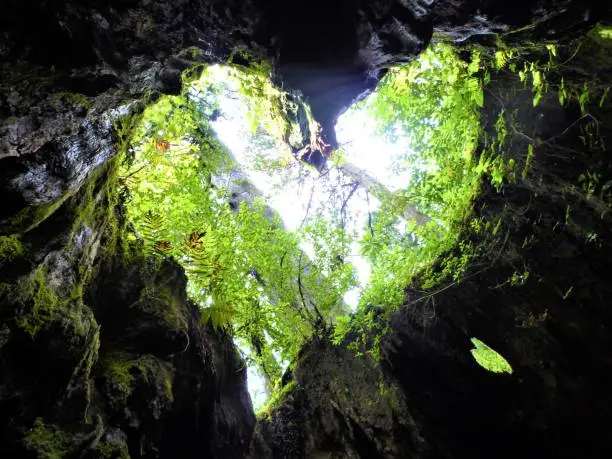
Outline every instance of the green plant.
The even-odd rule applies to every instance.
[[[475,347],[471,351],[472,355],[478,364],[489,371],[496,373],[505,373],[512,374],[513,371],[511,365],[502,356],[480,340],[476,338],[471,338],[471,342]]]
[[[270,416],[270,414],[284,402],[288,395],[292,393],[297,387],[297,383],[294,379],[287,384],[283,387],[275,391],[268,401],[256,414],[258,419],[262,419]]]
[[[474,156],[480,132],[479,111],[483,104],[483,91],[478,75],[481,65],[480,53],[474,52],[469,63],[462,61],[450,46],[439,44],[431,47],[414,63],[391,70],[374,94],[360,104],[377,118],[381,135],[394,139],[399,129],[408,140],[406,154],[401,159],[401,166],[412,170],[412,178],[405,188],[382,200],[380,211],[375,214],[361,242],[363,253],[373,265],[373,277],[362,297],[362,305],[371,304],[394,308],[404,300],[403,289],[418,272],[424,272],[442,253],[449,253],[456,244],[460,229],[471,212],[471,200],[479,188],[479,178],[487,168],[484,157],[481,161]],[[463,272],[468,261],[468,250],[463,250],[458,257],[452,256],[444,262],[444,274],[425,282],[430,288],[440,283],[445,277],[456,278]],[[402,207],[408,202],[429,218],[424,226],[408,222],[405,232],[396,230],[402,219]]]
[[[24,441],[24,446],[38,457],[44,459],[62,459],[68,454],[74,445],[74,441],[71,435],[52,424],[46,424],[41,418],[37,418],[32,427],[25,436]]]
[[[8,263],[17,258],[24,252],[23,244],[22,244],[20,235],[15,234],[8,236],[0,236],[0,267],[7,263]]]
[[[272,214],[266,204],[243,179],[219,180],[231,176],[237,168],[230,155],[215,137],[207,120],[217,108],[214,95],[218,87],[208,88],[207,73],[181,96],[163,97],[143,113],[140,124],[134,129],[119,177],[127,197],[127,212],[137,237],[142,240],[145,253],[153,257],[173,257],[184,266],[189,279],[188,290],[190,297],[201,306],[203,319],[215,328],[228,330],[250,350],[248,358],[261,365],[272,384],[281,376],[279,361],[291,361],[297,353],[302,342],[314,333],[323,333],[332,317],[343,311],[342,294],[355,283],[351,266],[334,261],[345,256],[348,246],[341,233],[315,220],[304,226],[298,234],[286,231],[277,215]],[[306,256],[299,245],[302,239],[311,240],[315,256]],[[235,200],[239,193],[249,195],[249,199],[242,202]]]

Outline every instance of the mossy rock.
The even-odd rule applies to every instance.
[[[21,309],[18,313],[16,320],[19,327],[28,333],[31,337],[35,337],[42,328],[47,326],[51,322],[55,320],[61,301],[58,297],[53,289],[48,286],[44,267],[40,267],[31,275],[23,278],[19,281],[15,290],[16,305]]]
[[[146,286],[142,291],[138,302],[133,306],[154,317],[159,324],[169,329],[169,331],[183,331],[186,333],[188,329],[188,322],[185,309],[181,300],[171,289],[165,286],[154,286]]]
[[[16,324],[33,338],[42,330],[51,328],[55,325],[59,326],[65,339],[72,341],[81,341],[89,332],[95,324],[95,319],[92,312],[82,302],[80,285],[75,286],[73,294],[65,298],[61,298],[55,290],[49,285],[44,265],[38,268],[34,273],[21,279],[6,295],[11,295],[16,309]]]
[[[108,429],[100,440],[93,449],[94,453],[94,457],[102,459],[130,459],[127,443],[127,436],[121,431],[117,429]]]
[[[80,93],[63,91],[55,94],[52,96],[54,100],[60,101],[76,108],[83,107],[81,108],[89,109],[91,106],[91,102],[90,98],[85,95]]]
[[[21,241],[21,236],[18,234],[14,234],[7,236],[0,236],[0,268],[6,264],[11,262],[22,255],[24,252],[24,247]]]
[[[35,206],[29,206],[25,208],[12,218],[4,230],[16,233],[26,233],[36,228],[56,211],[72,196],[72,192],[66,192],[63,196],[52,202]]]
[[[257,417],[259,420],[266,419],[270,419],[272,413],[276,411],[286,400],[289,395],[297,388],[297,383],[294,379],[287,384],[275,392],[265,405],[257,412]]]
[[[25,436],[23,443],[25,449],[35,454],[40,459],[63,459],[72,451],[75,445],[75,436],[62,430],[53,424],[47,424],[41,418],[37,418],[32,427]]]
[[[129,419],[136,411],[140,415],[148,413],[155,419],[159,418],[163,409],[169,407],[173,400],[173,389],[174,367],[169,363],[161,360],[151,355],[138,356],[122,353],[113,353],[104,357],[101,365],[104,382],[103,389],[107,396],[112,409],[118,412],[122,412]],[[154,406],[154,408],[138,406],[142,404]]]

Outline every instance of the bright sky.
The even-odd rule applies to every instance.
[[[212,125],[221,141],[228,147],[251,181],[262,193],[271,207],[278,212],[288,230],[298,230],[306,215],[310,204],[311,209],[323,206],[330,200],[329,189],[340,178],[341,170],[333,169],[324,177],[312,169],[298,181],[293,180],[283,185],[277,176],[253,170],[251,166],[253,157],[250,125],[247,106],[236,91],[232,96],[219,99],[222,114]],[[405,151],[407,142],[399,141],[393,143],[377,134],[375,121],[363,110],[351,109],[341,116],[336,127],[337,137],[348,162],[366,171],[391,190],[403,187],[409,181],[409,171],[398,169],[396,161]],[[378,201],[360,187],[352,196],[347,205],[347,213],[351,216],[346,229],[355,231],[359,237],[366,225],[369,212],[378,208]],[[358,243],[353,243],[351,260],[358,273],[360,287],[348,292],[343,299],[354,310],[358,304],[361,290],[369,281],[371,270],[369,264],[360,256]],[[267,398],[264,388],[263,380],[254,367],[248,367],[248,386],[255,409],[263,405]],[[225,83],[229,81],[223,68],[216,66],[211,70],[214,77]],[[281,157],[283,153],[281,147],[266,152],[272,156]],[[303,243],[302,248],[307,254],[313,251]]]

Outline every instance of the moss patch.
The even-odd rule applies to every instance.
[[[17,325],[33,337],[45,326],[45,324],[54,320],[57,312],[59,300],[55,292],[48,286],[44,268],[41,267],[36,270],[32,276],[20,281],[17,286],[17,294],[20,298],[19,302],[23,305],[24,309],[23,313],[17,317]]]
[[[589,37],[597,42],[602,46],[610,48],[612,45],[612,26],[606,25],[599,23],[588,33]]]
[[[270,417],[271,413],[275,411],[278,407],[282,405],[288,395],[292,393],[297,387],[297,382],[294,380],[287,384],[278,391],[272,395],[268,401],[256,414],[258,419]]]
[[[106,388],[111,405],[115,410],[127,406],[130,397],[139,384],[147,386],[154,386],[162,390],[164,396],[169,400],[173,399],[172,387],[174,375],[174,368],[170,363],[162,361],[151,355],[146,355],[139,357],[122,353],[115,353],[106,356],[102,364],[102,371],[106,381]]]
[[[24,250],[20,235],[15,234],[8,236],[0,236],[0,267],[7,263],[12,261],[22,255]]]
[[[79,93],[71,92],[61,92],[54,94],[53,98],[56,100],[61,101],[69,105],[80,107],[87,109],[91,108],[91,102],[89,98],[83,94]]]
[[[69,453],[74,440],[72,436],[51,424],[46,424],[41,418],[37,418],[32,428],[27,433],[24,439],[24,446],[29,450],[35,453],[39,459],[62,459]]]
[[[121,443],[116,443],[105,441],[101,441],[96,447],[95,449],[98,454],[100,458],[107,459],[130,459],[130,457],[127,445],[125,442]]]
[[[8,297],[12,296],[17,309],[16,318],[16,324],[33,338],[43,329],[48,329],[53,323],[57,323],[63,331],[64,339],[76,343],[81,342],[82,338],[87,335],[95,321],[92,312],[84,306],[81,298],[82,286],[77,283],[72,293],[65,298],[59,296],[53,287],[49,285],[45,266],[41,265],[30,276],[20,279],[15,286],[8,286],[7,291],[2,293]]]
[[[181,300],[174,294],[170,288],[157,286],[147,286],[142,290],[138,304],[139,309],[152,315],[161,323],[173,329],[183,330],[186,332],[188,328],[188,323],[183,311]]]

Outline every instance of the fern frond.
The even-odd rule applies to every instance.
[[[231,303],[223,303],[225,304],[215,305],[202,309],[202,320],[206,323],[210,323],[215,330],[226,329],[230,324],[234,315],[234,309]]]
[[[155,242],[154,247],[154,252],[162,256],[167,257],[171,256],[172,254],[172,246],[171,242],[163,240],[160,240]]]
[[[215,261],[218,260],[217,247],[217,243],[216,239],[211,231],[206,230],[201,232],[195,231],[189,234],[185,239],[182,249],[183,253],[187,257],[187,262],[185,263],[186,269],[190,274],[195,274],[201,276],[203,283],[208,284],[213,275],[215,268]]]
[[[169,242],[163,240],[162,236],[165,231],[165,220],[163,215],[155,213],[149,210],[149,211],[145,213],[140,231],[143,240],[146,253],[160,253],[159,250],[163,251],[168,250],[171,246]]]

